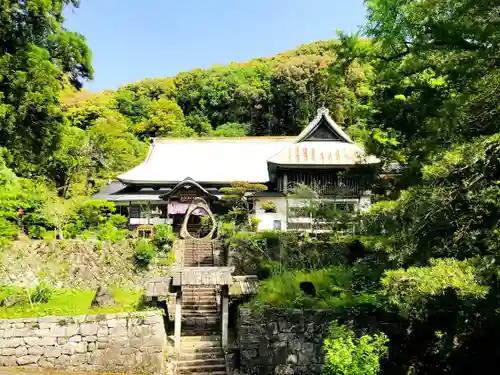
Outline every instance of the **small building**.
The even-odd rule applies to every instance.
[[[236,180],[267,185],[267,191],[251,194],[247,197],[252,204],[252,216],[260,220],[258,230],[309,230],[312,226],[312,218],[307,214],[300,215],[300,206],[304,204],[304,198],[297,194],[296,187],[310,186],[315,195],[310,198],[332,205],[341,210],[353,210],[366,209],[370,204],[370,192],[362,188],[355,174],[362,166],[379,164],[380,160],[366,153],[334,122],[326,108],[320,108],[311,123],[296,137],[269,137],[153,139],[148,155],[143,163],[118,177],[118,181],[108,184],[92,198],[115,202],[118,212],[128,216],[130,225],[169,223],[178,231],[191,201],[197,197],[203,198],[215,214],[222,209],[220,188],[231,186]],[[204,214],[201,210],[190,217],[188,225],[194,228],[200,223],[195,216]]]

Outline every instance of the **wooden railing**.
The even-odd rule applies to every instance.
[[[356,181],[350,180],[346,180],[341,182],[339,181],[326,184],[316,184],[318,183],[305,184],[305,186],[309,186],[314,193],[321,197],[358,197],[363,195],[364,189],[360,187]],[[297,184],[293,182],[289,182],[287,192],[294,194]],[[282,187],[279,192],[283,192]]]

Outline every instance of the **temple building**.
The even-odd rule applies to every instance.
[[[370,191],[363,189],[355,175],[363,166],[379,164],[380,160],[366,153],[334,122],[326,108],[320,108],[311,123],[296,137],[269,137],[153,139],[146,159],[143,163],[118,177],[118,181],[109,183],[92,198],[115,202],[118,212],[128,216],[130,226],[165,223],[173,224],[174,230],[179,230],[190,202],[197,197],[204,199],[215,214],[224,210],[221,188],[230,186],[236,181],[267,185],[267,191],[249,193],[247,198],[251,205],[251,215],[259,219],[258,230],[307,230],[311,228],[311,217],[299,211],[304,199],[297,195],[297,186],[310,186],[315,193],[314,197],[341,210],[353,210],[366,209],[370,204]],[[203,215],[203,209],[198,209],[190,216],[188,226],[196,227],[199,223],[196,216]]]

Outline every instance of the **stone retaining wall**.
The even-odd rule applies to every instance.
[[[130,313],[68,317],[47,317],[0,320],[0,366],[22,366],[28,368],[59,369],[67,371],[131,372],[136,373],[142,372],[157,373],[165,371],[166,336],[161,312],[136,312]]]
[[[290,375],[298,374],[311,375],[321,374],[321,368],[324,362],[323,340],[327,336],[331,320],[337,319],[338,315],[335,311],[327,310],[269,310],[259,313],[246,308],[240,308],[237,327],[237,339],[240,350],[240,365],[241,373],[249,375],[257,374]]]

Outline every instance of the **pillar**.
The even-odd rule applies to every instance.
[[[181,343],[181,334],[182,312],[182,294],[181,290],[178,290],[176,294],[175,307],[175,325],[174,329],[175,343],[175,353],[178,354],[180,353]]]
[[[133,202],[129,201],[128,208],[128,225],[130,226],[132,214],[132,203]]]
[[[288,192],[288,177],[287,172],[284,172],[283,177],[283,193],[286,195]]]
[[[229,320],[229,294],[228,287],[227,285],[223,285],[221,289],[222,299],[222,346],[223,348],[227,348],[228,344],[228,334],[229,326],[228,328]]]

